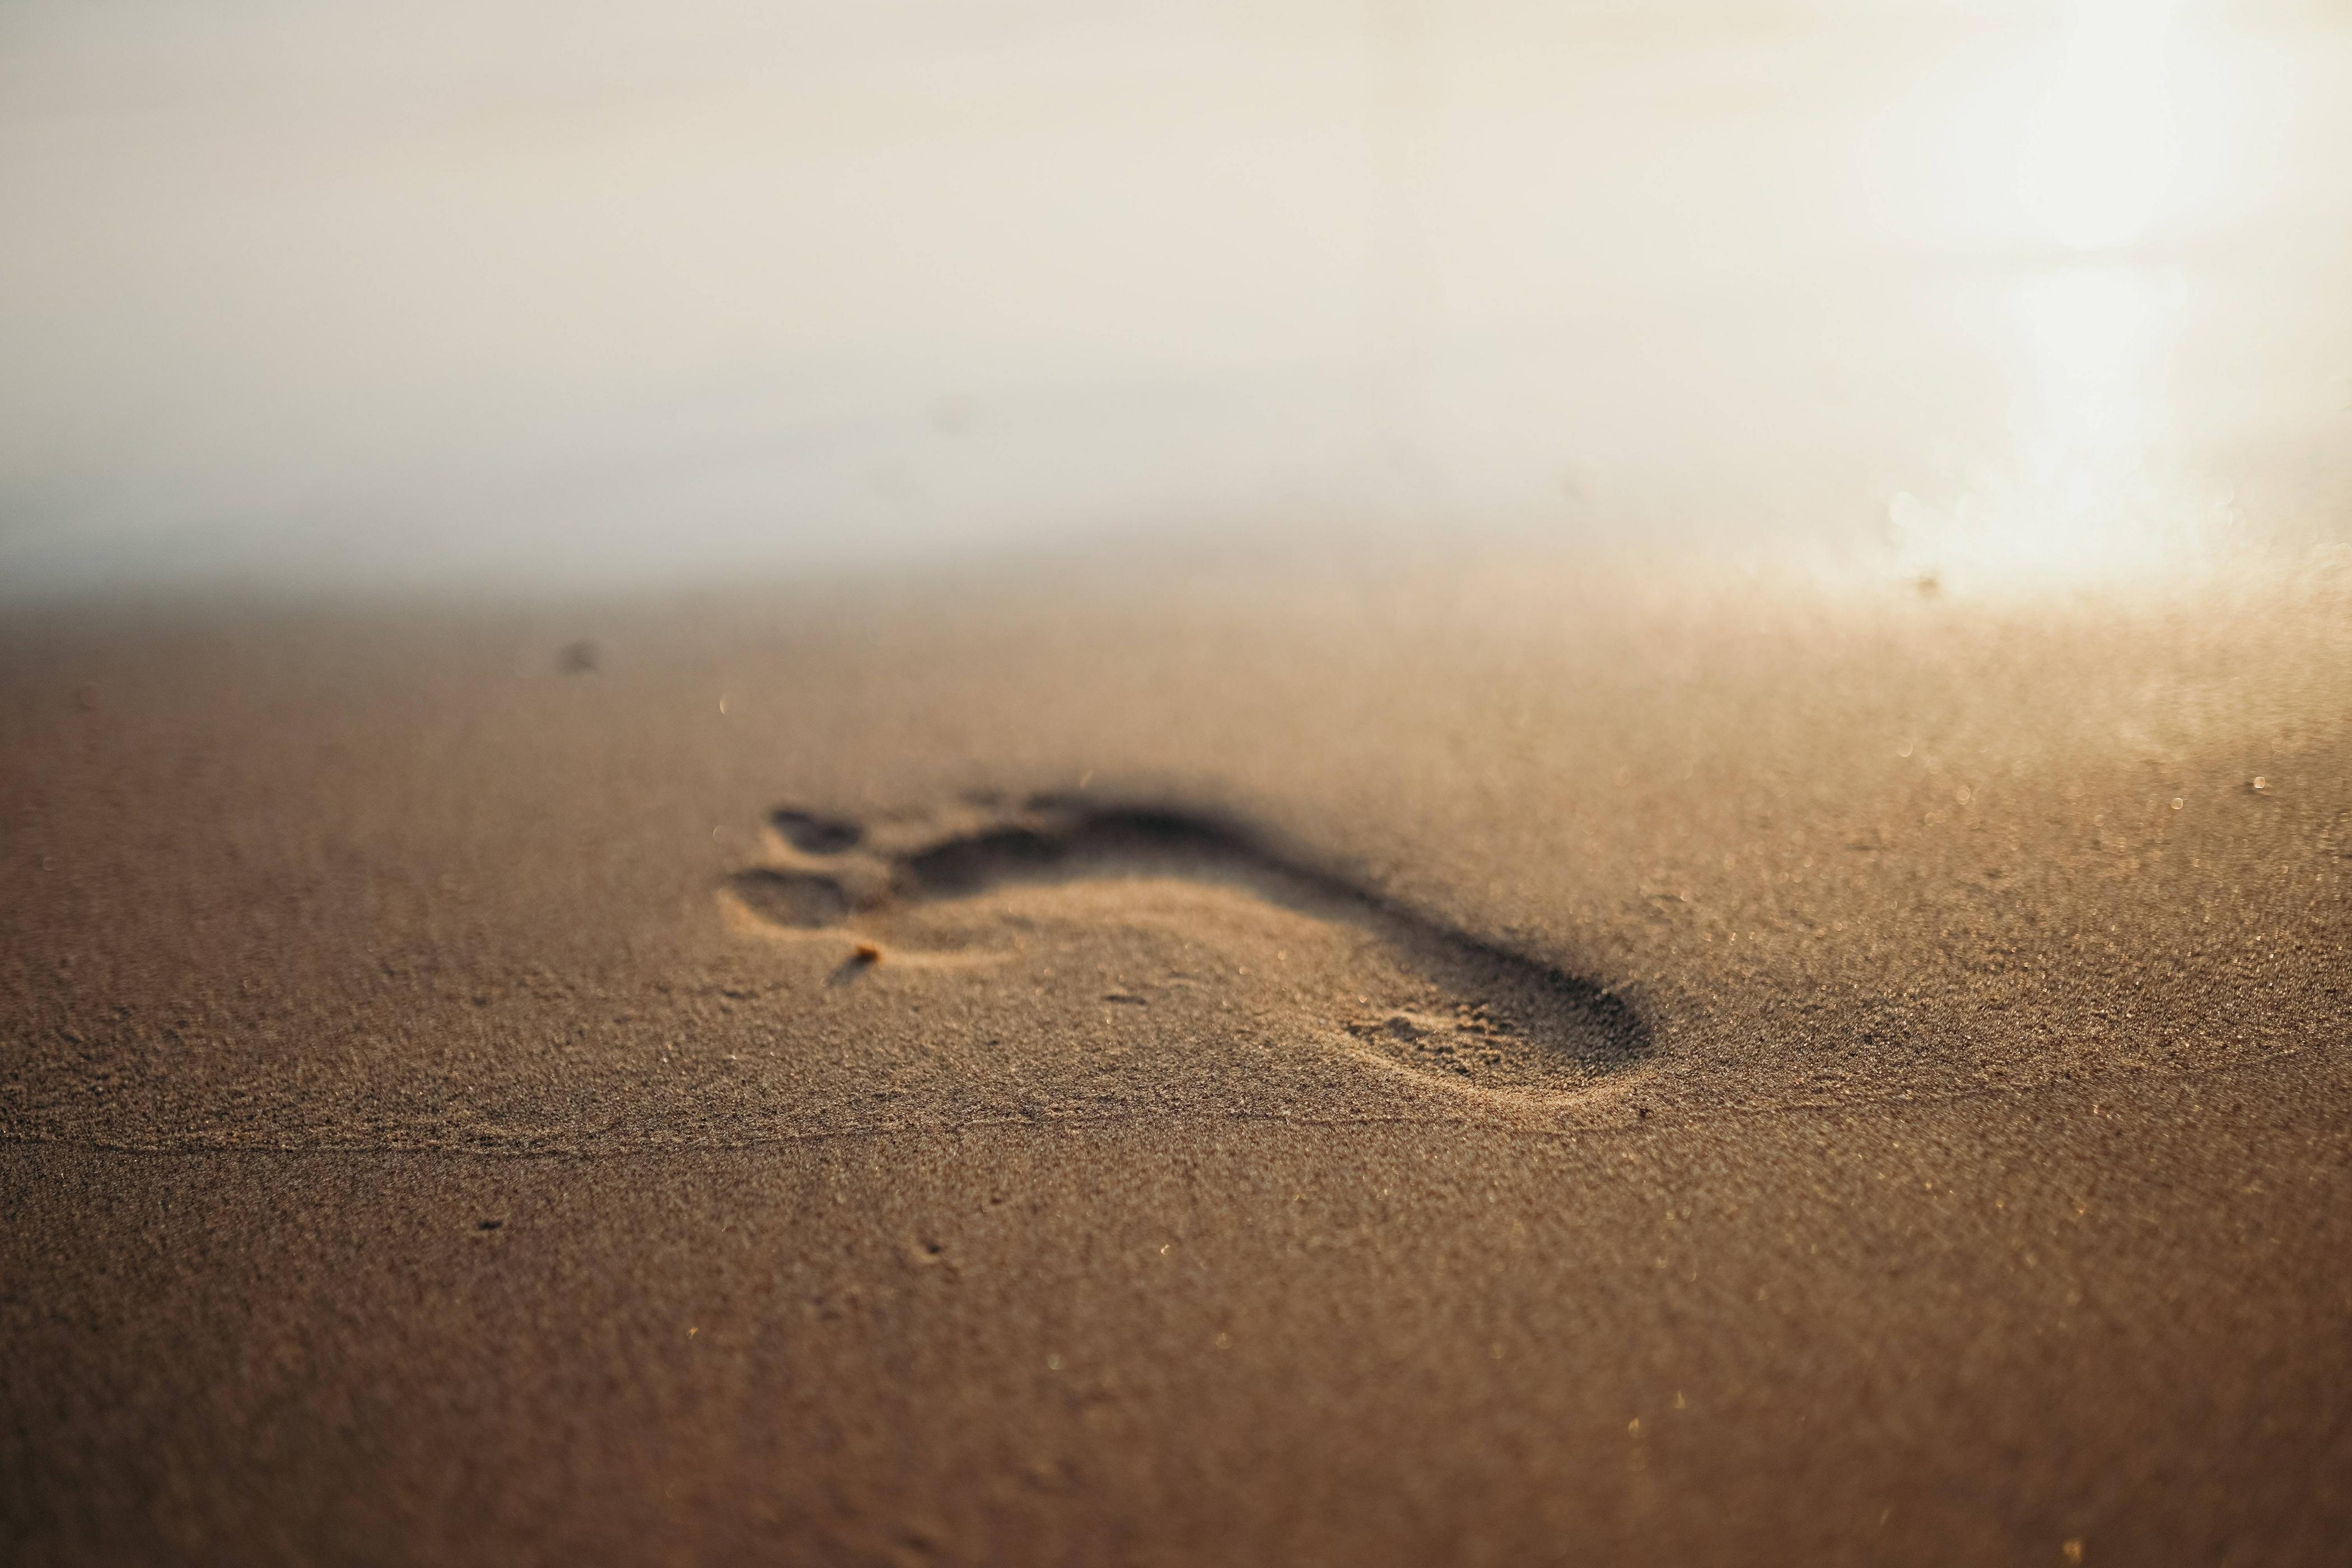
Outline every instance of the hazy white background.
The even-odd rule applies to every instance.
[[[1824,552],[1950,580],[2095,577],[2352,534],[2352,9],[2341,5],[1727,3],[1496,4],[898,0],[316,4],[5,0],[0,18],[0,574],[17,591],[200,583],[629,583],[961,556],[1042,542],[1187,529],[1297,529],[1368,545],[1501,534]]]

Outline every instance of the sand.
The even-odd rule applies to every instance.
[[[0,1555],[10,1561],[2333,1562],[2352,1532],[2352,580],[2339,567],[2007,598],[1526,552],[1381,571],[1087,566],[589,604],[199,603],[23,610],[0,628],[6,900],[1,910]]]

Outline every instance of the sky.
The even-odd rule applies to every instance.
[[[218,4],[198,12],[140,0],[0,0],[0,591],[98,593],[166,585],[615,585],[971,558],[1038,544],[1285,528],[1370,546],[1499,537],[1832,554],[1952,579],[2075,581],[2352,536],[2352,7],[2094,0],[2037,4],[1156,4],[888,0],[833,4]]]

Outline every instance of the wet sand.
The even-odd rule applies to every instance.
[[[2352,1004],[2352,580],[2340,566],[2010,599],[1522,555],[1390,573],[1066,570],[571,607],[239,605],[25,611],[0,631],[8,900],[2,909],[0,1536],[12,1561],[1766,1561],[2327,1562],[2352,1527],[2352,1084],[2341,1055]]]

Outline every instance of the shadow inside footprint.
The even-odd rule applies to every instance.
[[[864,828],[857,823],[840,818],[829,817],[788,808],[781,808],[771,813],[770,820],[777,830],[793,847],[813,854],[824,855],[839,854],[854,847],[864,838]]]
[[[1584,1088],[1647,1055],[1650,1031],[1631,1005],[1594,982],[1451,928],[1339,876],[1291,857],[1244,826],[1212,815],[1160,806],[1101,806],[1046,795],[964,831],[889,846],[877,842],[827,870],[753,868],[734,874],[731,886],[748,907],[775,923],[800,928],[832,926],[890,907],[973,898],[1007,886],[1130,878],[1170,878],[1244,889],[1266,902],[1373,938],[1422,985],[1416,994],[1333,1020],[1360,1052],[1412,1071],[1476,1089],[1553,1094]],[[856,826],[782,810],[772,817],[795,849],[839,857],[869,839]],[[796,828],[814,822],[835,830],[811,843]]]

